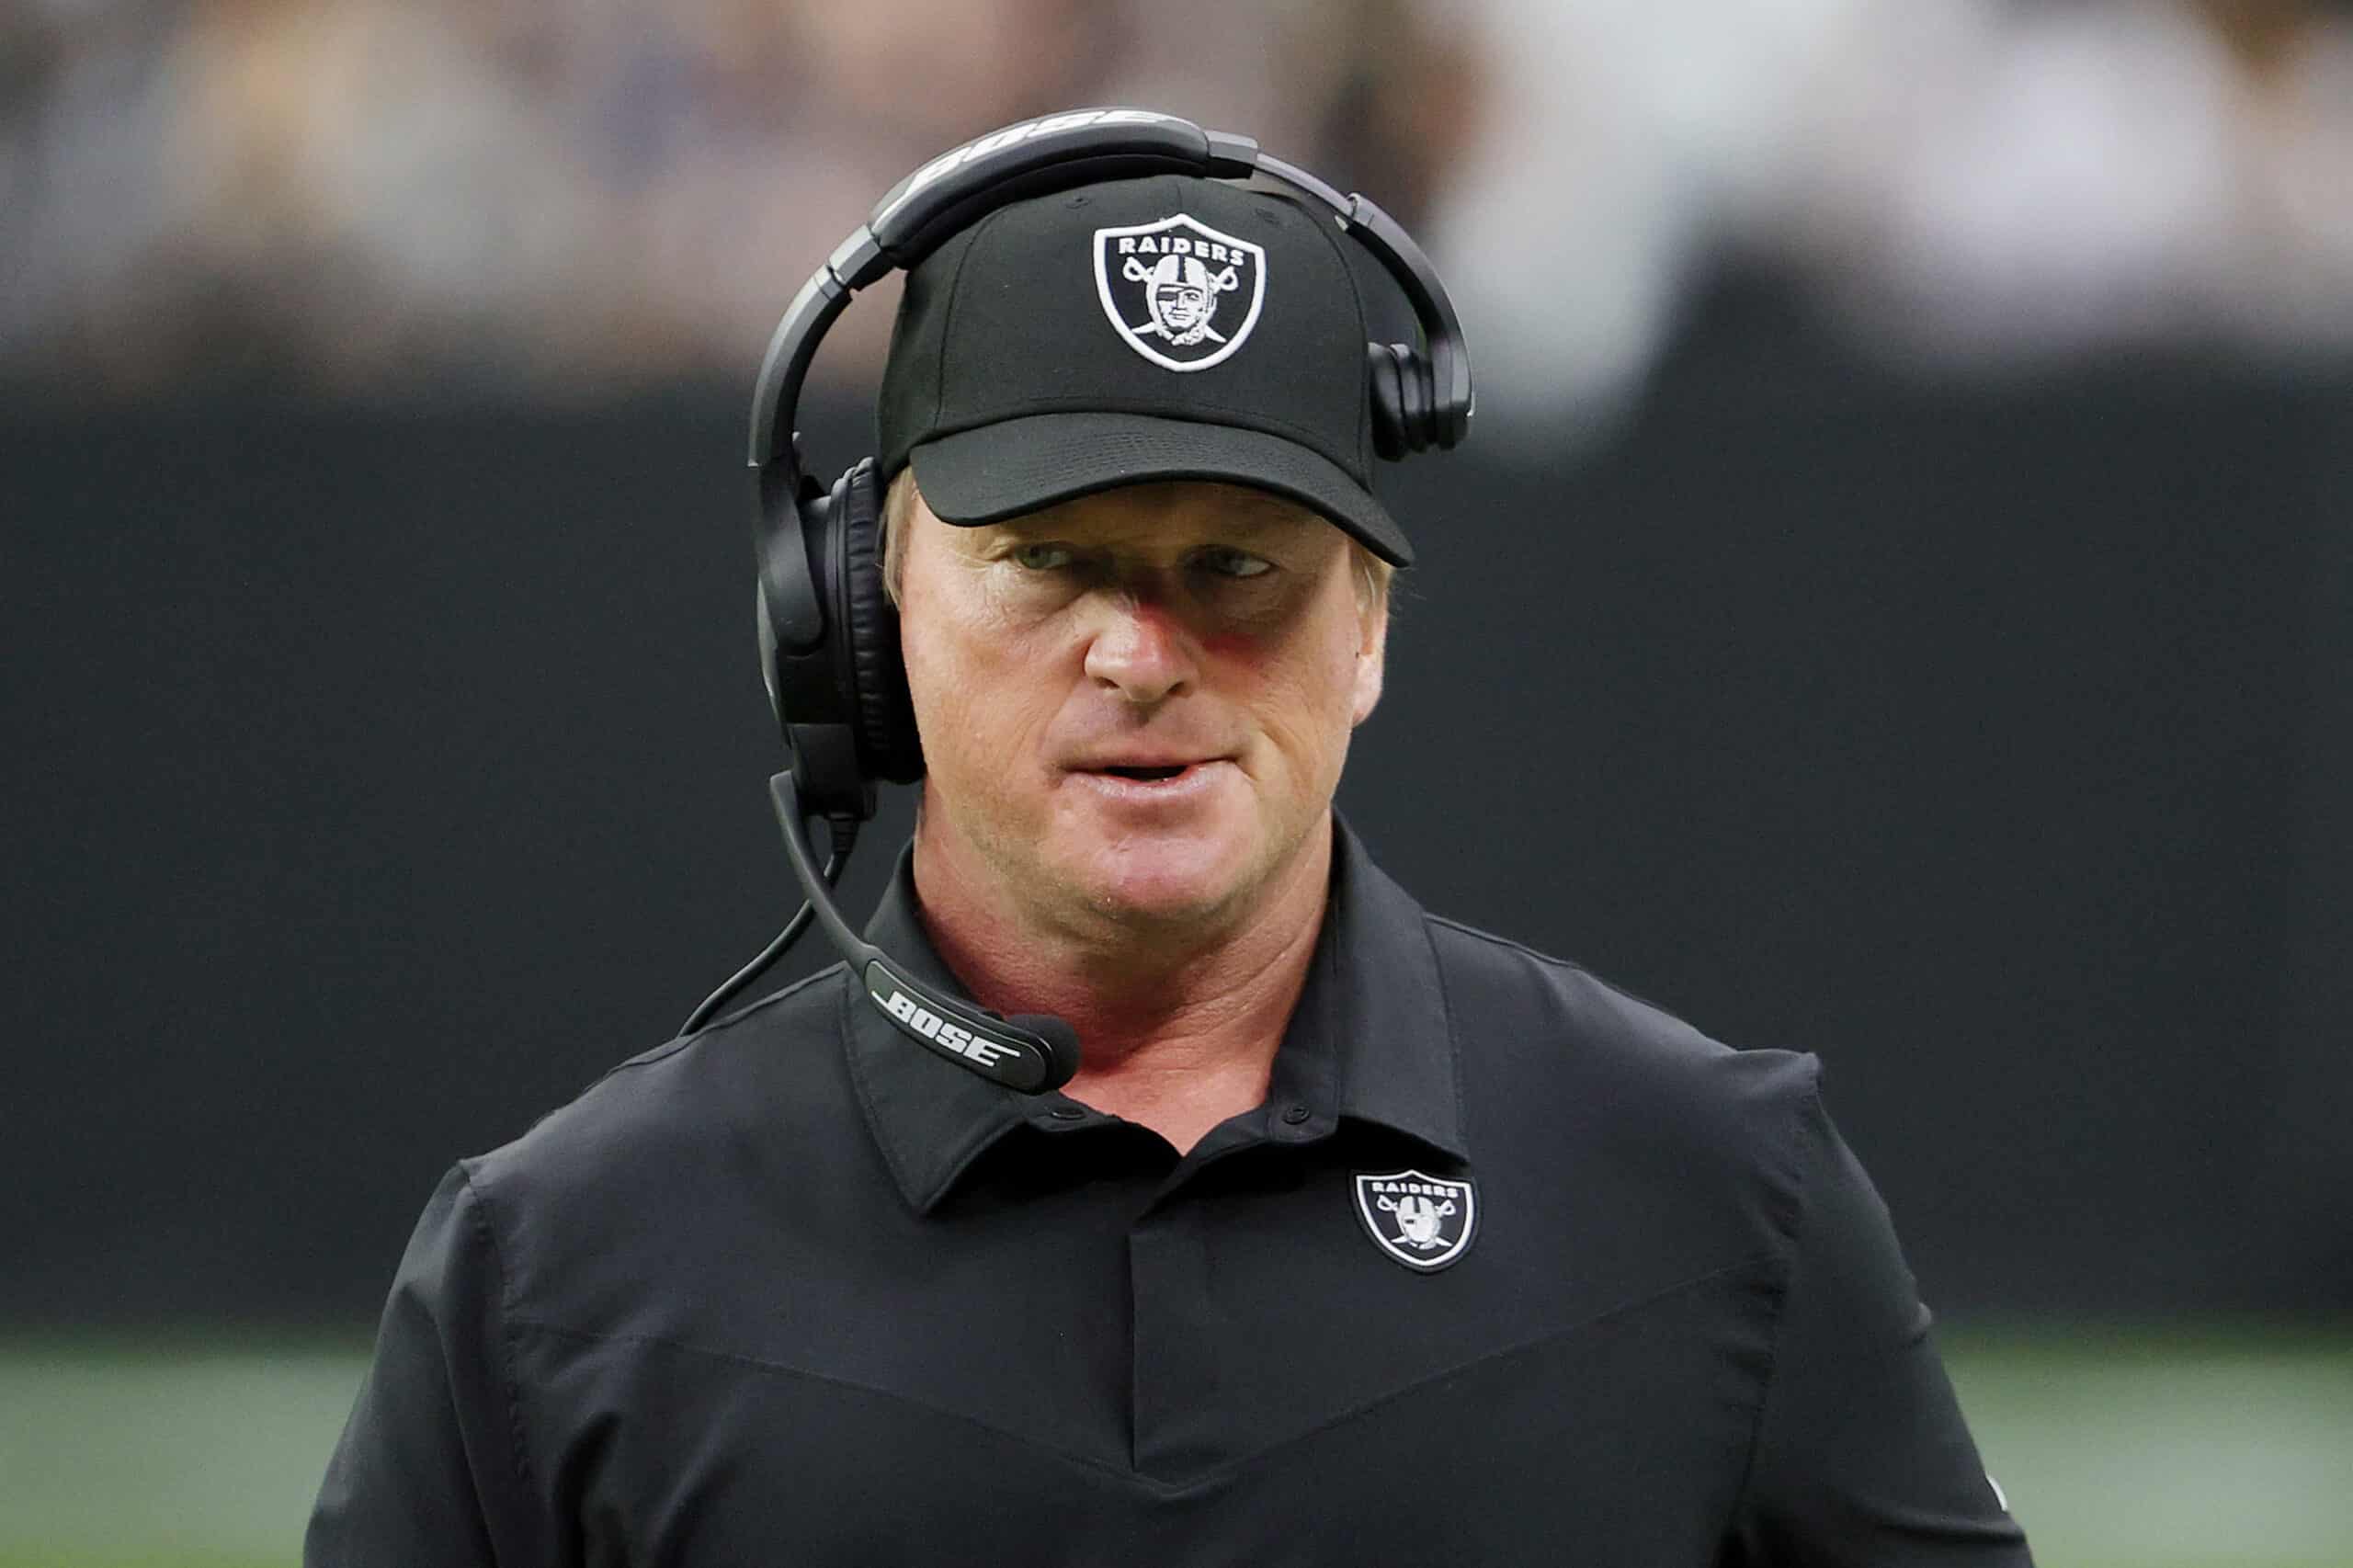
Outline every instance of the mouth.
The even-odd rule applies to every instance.
[[[1141,766],[1111,767],[1089,770],[1115,777],[1143,781],[1156,781],[1174,778],[1186,772],[1191,764],[1150,767]]]
[[[1168,804],[1206,798],[1217,786],[1220,770],[1228,760],[1218,756],[1183,762],[1104,764],[1073,768],[1070,776],[1103,798],[1136,806],[1154,801]]]

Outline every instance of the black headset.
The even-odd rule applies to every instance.
[[[851,932],[828,893],[863,823],[874,814],[877,780],[910,784],[925,770],[901,655],[896,610],[884,590],[878,536],[883,486],[869,456],[824,488],[805,472],[795,421],[800,392],[822,339],[856,293],[894,270],[911,269],[955,233],[1009,203],[1106,180],[1165,174],[1236,180],[1263,175],[1302,195],[1362,244],[1401,285],[1426,345],[1367,344],[1367,392],[1375,452],[1386,460],[1461,442],[1473,413],[1470,368],[1457,314],[1427,257],[1397,223],[1373,203],[1259,151],[1255,141],[1154,111],[1115,107],[1055,114],[998,129],[930,161],[895,186],[793,297],[764,357],[751,408],[750,464],[756,476],[757,619],[763,677],[792,763],[770,785],[789,854],[811,902],[763,953],[699,1006],[681,1033],[692,1032],[796,938],[813,910],[879,1007],[912,1038],[988,1078],[1035,1093],[1060,1085],[1078,1065],[1076,1035],[1063,1020],[1032,1014],[1007,1019],[922,985]],[[833,853],[821,871],[804,837],[809,815],[823,815],[832,826]]]

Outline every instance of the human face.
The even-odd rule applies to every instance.
[[[1180,286],[1161,294],[1162,313],[1168,326],[1178,331],[1188,330],[1205,315],[1206,294],[1204,290],[1186,286]]]
[[[1097,937],[1108,927],[1210,930],[1240,923],[1323,822],[1342,769],[1351,729],[1370,714],[1381,693],[1386,605],[1360,600],[1346,536],[1319,516],[1255,489],[1188,481],[1117,488],[995,526],[950,528],[918,501],[911,509],[901,592],[903,652],[927,767],[924,834],[987,877],[1025,919]]]

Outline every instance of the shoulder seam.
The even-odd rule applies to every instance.
[[[757,1011],[783,1002],[846,967],[838,960],[820,971],[753,1003],[711,1021],[692,1035],[681,1035],[609,1067],[581,1092],[584,1094],[613,1076],[628,1070],[657,1064],[681,1052],[687,1047],[701,1041],[713,1031],[732,1024]]]
[[[683,1040],[694,1040],[772,1006],[784,1002],[837,971],[847,971],[847,962],[838,959],[816,971],[769,994],[725,1014],[708,1023],[693,1036],[679,1037]]]
[[[500,1362],[508,1418],[509,1457],[524,1496],[530,1496],[532,1486],[527,1432],[522,1411],[516,1343],[520,1322],[514,1310],[511,1278],[497,1234],[490,1195],[474,1182],[473,1165],[479,1161],[460,1160],[459,1170],[468,1193],[474,1200],[474,1223],[489,1250],[499,1279]]]
[[[1444,915],[1425,912],[1425,919],[1467,937],[1520,955],[1546,967],[1576,974],[1610,992],[1645,1006],[1688,1028],[1698,1029],[1674,1009],[1599,973],[1579,962],[1537,949],[1524,943],[1470,926]]]
[[[1478,928],[1449,916],[1426,911],[1425,918],[1427,923],[1444,926],[1458,933],[1523,955],[1548,965],[1574,970],[1581,973],[1590,973],[1573,960],[1542,952],[1517,940]]]
[[[1438,918],[1424,911],[1423,915],[1423,935],[1437,979],[1441,1013],[1446,1025],[1456,1112],[1456,1136],[1467,1153],[1472,1148],[1469,1120],[1469,1109],[1464,1083],[1461,1034],[1453,1009],[1445,962],[1428,928],[1431,921]]]
[[[1759,1388],[1748,1449],[1723,1532],[1728,1536],[1745,1511],[1761,1456],[1766,1421],[1780,1369],[1781,1333],[1786,1321],[1788,1301],[1794,1286],[1802,1236],[1812,1218],[1812,1179],[1817,1161],[1804,1159],[1802,1144],[1816,1138],[1823,1123],[1818,1058],[1811,1072],[1806,1096],[1795,1110],[1790,1142],[1790,1152],[1798,1156],[1792,1202],[1788,1207],[1779,1254],[1784,1263],[1780,1292],[1775,1305],[1770,1344]]]

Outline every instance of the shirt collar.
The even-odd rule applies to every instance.
[[[1263,1116],[1269,1141],[1300,1142],[1329,1135],[1343,1119],[1374,1123],[1409,1135],[1456,1160],[1466,1160],[1454,1037],[1424,912],[1407,892],[1372,863],[1361,842],[1336,811],[1332,878],[1325,915],[1301,996],[1278,1052]],[[855,983],[843,986],[847,1064],[878,1145],[911,1206],[928,1212],[986,1149],[1025,1124],[1044,1134],[1073,1131],[1103,1119],[1062,1094],[1029,1096],[983,1079],[908,1040],[873,1007]],[[865,931],[866,938],[915,976],[961,998],[970,994],[938,956],[919,916],[911,844],[902,848],[889,886]]]

